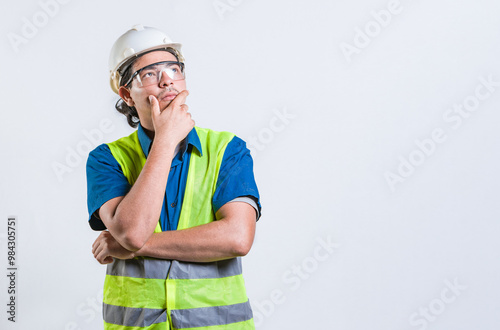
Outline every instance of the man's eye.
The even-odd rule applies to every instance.
[[[168,66],[168,69],[172,71],[173,72],[180,72],[180,67],[178,65],[174,64],[175,65]]]
[[[145,79],[149,78],[154,77],[156,76],[156,72],[152,71],[147,71],[149,72],[145,72],[141,75],[141,79]]]

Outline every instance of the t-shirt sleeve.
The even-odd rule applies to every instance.
[[[218,211],[220,207],[238,197],[250,197],[255,201],[258,207],[257,220],[261,217],[261,207],[259,194],[255,180],[253,170],[253,161],[245,142],[241,139],[235,136],[228,144],[225,150],[216,185],[216,189],[212,200],[214,212]]]
[[[106,229],[104,223],[95,215],[97,210],[106,202],[116,197],[125,196],[131,187],[123,173],[120,166],[111,153],[110,149],[106,144],[102,144],[92,151],[89,155],[86,166],[87,182],[87,203],[89,214],[89,224],[93,230],[102,230]]]

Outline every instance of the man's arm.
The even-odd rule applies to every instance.
[[[150,97],[152,118],[155,129],[155,137],[149,154],[145,164],[138,178],[126,196],[113,198],[102,205],[99,211],[99,216],[115,240],[122,246],[130,251],[136,251],[142,248],[144,244],[150,237],[154,231],[160,215],[169,172],[176,145],[186,136],[193,127],[194,123],[184,103],[188,93],[187,91],[180,92],[165,110],[160,111],[158,102],[155,97]]]
[[[232,202],[224,204],[217,212],[216,217],[217,221],[183,230],[169,231],[153,234],[140,250],[129,254],[123,247],[119,246],[109,234],[102,233],[93,245],[93,254],[101,264],[112,262],[111,257],[127,259],[137,256],[145,256],[163,259],[172,259],[190,262],[207,262],[221,260],[246,255],[252,246],[255,234],[256,220],[255,222],[256,212],[254,208],[245,202]]]
[[[220,208],[216,214],[216,221],[203,225],[182,230],[170,231],[153,234],[146,244],[141,249],[136,252],[136,256],[146,256],[164,259],[173,259],[182,261],[197,262],[207,262],[247,255],[254,241],[256,223],[255,219],[256,215],[254,208],[248,204],[243,202],[232,202],[224,205]]]

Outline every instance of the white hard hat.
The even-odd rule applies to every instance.
[[[118,94],[118,91],[122,72],[120,72],[120,69],[131,60],[147,52],[158,49],[163,49],[170,47],[176,50],[179,56],[179,61],[183,61],[181,50],[180,52],[182,44],[174,42],[164,33],[154,28],[141,25],[135,25],[129,30],[117,39],[112,48],[109,59],[110,80],[110,84],[113,91]]]

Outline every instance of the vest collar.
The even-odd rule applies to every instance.
[[[183,143],[181,143],[181,148],[179,153],[173,158],[182,161],[184,155],[187,149],[187,145],[191,145],[197,149],[202,157],[202,149],[200,140],[195,128],[193,128],[187,136]],[[139,123],[138,132],[138,138],[142,149],[146,158],[148,157],[152,142],[152,141],[146,133],[143,127]]]

